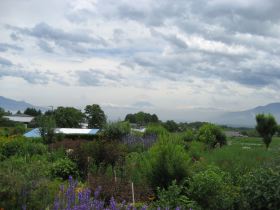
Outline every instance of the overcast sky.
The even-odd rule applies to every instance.
[[[123,0],[0,0],[0,95],[19,100],[23,100],[38,105],[71,106],[82,107],[88,104],[97,103],[104,106],[142,109],[149,108],[156,110],[172,109],[178,111],[196,107],[210,107],[227,110],[240,110],[273,102],[280,101],[279,89],[280,85],[280,0],[141,0],[137,1]]]

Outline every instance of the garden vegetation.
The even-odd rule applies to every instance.
[[[272,115],[258,115],[256,130],[261,137],[227,137],[223,131],[227,128],[208,123],[178,124],[173,121],[161,122],[154,116],[141,113],[126,116],[131,120],[146,128],[145,132],[139,132],[131,129],[131,123],[126,121],[112,122],[107,123],[104,113],[99,106],[89,106],[85,109],[86,114],[71,108],[59,108],[51,113],[35,115],[42,134],[42,138],[32,139],[23,137],[19,128],[16,133],[16,125],[9,127],[1,125],[0,132],[0,208],[9,209],[151,209],[184,209],[211,210],[244,209],[252,210],[275,209],[280,209],[280,179],[279,156],[280,140],[277,136],[276,122]],[[97,126],[103,129],[96,136],[84,138],[80,137],[72,138],[65,136],[58,136],[52,131],[58,124],[76,126],[85,118],[91,121],[91,126]],[[35,114],[36,110],[28,110]]]

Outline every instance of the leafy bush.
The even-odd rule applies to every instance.
[[[111,122],[106,125],[103,131],[104,136],[110,140],[119,140],[119,142],[122,138],[124,136],[130,133],[130,124],[127,122]]]
[[[55,140],[55,134],[56,122],[53,116],[41,116],[37,118],[37,122],[39,126],[40,134],[44,142],[44,143],[49,144],[54,142]]]
[[[189,173],[188,169],[190,160],[189,156],[185,151],[183,142],[178,138],[172,137],[169,135],[161,136],[158,142],[149,150],[147,158],[150,165],[147,172],[147,176],[151,186],[155,189],[158,187],[166,188],[169,184],[170,185],[173,180],[181,181],[187,177]]]
[[[161,189],[159,188],[158,187],[157,194],[158,200],[151,204],[157,208],[162,208],[175,209],[179,207],[182,209],[194,209],[198,210],[201,209],[197,206],[196,202],[193,201],[185,195],[184,194],[184,189],[183,185],[178,185],[177,186],[176,181],[173,181],[171,185],[166,189],[159,190]]]
[[[54,162],[51,167],[51,174],[53,178],[57,178],[55,177],[61,178],[65,180],[68,179],[69,176],[72,176],[77,177],[78,176],[78,172],[76,164],[74,162],[67,158],[62,158],[64,159],[59,159]]]
[[[210,166],[206,169],[193,175],[193,177],[189,180],[187,190],[188,194],[190,198],[198,203],[198,205],[202,207],[202,209],[209,209],[213,210],[222,209],[233,209],[233,205],[235,201],[236,193],[235,195],[235,190],[231,181],[229,174],[226,173],[215,167]]]
[[[0,162],[0,198],[0,206],[5,209],[23,209],[24,207],[27,209],[45,209],[51,202],[54,198],[55,190],[56,192],[59,185],[58,181],[50,181],[48,177],[49,177],[49,169],[50,165],[43,156],[23,157],[16,157],[14,156],[10,158]]]
[[[125,165],[126,163],[125,168],[127,176],[127,177],[135,183],[144,185],[144,184],[148,183],[148,178],[146,175],[147,171],[151,170],[150,169],[150,167],[148,159],[146,156],[146,153],[142,153],[132,152],[134,153],[130,153],[126,156]]]
[[[243,206],[240,208],[246,209],[259,210],[264,209],[271,210],[276,209],[280,209],[280,199],[279,201],[280,193],[280,168],[279,167],[275,168],[260,168],[243,176],[240,180],[241,192],[241,198]]]
[[[195,141],[193,141],[188,144],[188,151],[193,161],[198,161],[202,157],[205,152],[205,144],[201,142]]]
[[[207,123],[209,124],[205,124],[199,129],[198,136],[198,140],[208,145],[209,148],[214,148],[215,146],[219,144],[221,146],[226,145],[227,141],[226,142],[226,137],[225,135],[219,127],[213,124]]]
[[[17,124],[13,129],[11,133],[13,135],[21,135],[25,133],[26,132],[26,128],[24,124]]]
[[[22,156],[30,156],[38,154],[39,155],[46,154],[47,150],[46,146],[39,142],[33,141],[29,139],[21,137],[11,138],[9,138],[1,137],[0,142],[0,158],[3,159],[8,158],[11,156],[17,155]]]
[[[178,131],[179,127],[177,123],[176,122],[172,120],[170,120],[166,121],[164,124],[163,122],[163,127],[169,131],[170,132],[174,132]]]
[[[149,124],[146,129],[145,131],[145,135],[154,135],[154,134],[158,136],[163,135],[167,135],[168,133],[168,132],[164,127],[159,124]]]
[[[77,147],[73,149],[69,156],[77,165],[78,168],[80,172],[81,177],[84,178],[86,177],[88,172],[88,168],[92,165],[96,165],[98,167],[102,164],[115,166],[116,162],[123,160],[123,162],[127,153],[127,146],[123,144],[117,142],[95,141],[91,141],[93,142],[88,142],[77,145]]]
[[[187,130],[182,133],[181,132],[181,137],[184,141],[185,142],[190,142],[196,140],[196,136],[195,133],[192,129],[187,129]]]

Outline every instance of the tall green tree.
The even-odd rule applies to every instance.
[[[166,121],[163,125],[169,132],[174,132],[178,131],[179,127],[177,123],[176,122],[172,120],[170,120]]]
[[[3,117],[6,115],[10,115],[12,114],[8,111],[7,113],[3,108],[0,107],[0,126],[6,127],[6,126],[8,127],[16,125],[14,124],[16,123],[12,121],[7,118]]]
[[[221,129],[221,128],[213,124],[208,123],[206,124],[205,124],[201,127],[200,128],[198,132],[198,140],[206,144],[210,148],[215,148],[217,144],[218,145],[221,147],[222,146],[227,144],[226,136]]]
[[[0,107],[0,120],[5,114],[5,110],[4,109]]]
[[[37,123],[39,126],[39,128],[40,134],[44,142],[44,143],[49,144],[54,142],[55,140],[55,134],[56,122],[53,116],[39,116],[37,119]]]
[[[278,128],[277,125],[277,123],[273,115],[269,114],[260,114],[256,115],[256,123],[257,121],[256,129],[260,135],[263,139],[264,145],[265,143],[267,150],[272,140],[273,135],[275,134]]]
[[[98,104],[94,104],[90,105],[87,105],[85,108],[85,115],[87,119],[88,123],[88,128],[102,128],[106,123],[106,117],[104,112]]]
[[[26,108],[24,112],[24,114],[32,116],[38,116],[42,114],[41,110],[37,110],[34,108]]]
[[[54,109],[53,115],[55,119],[56,123],[57,126],[61,128],[80,128],[82,123],[84,119],[84,117],[83,113],[79,110],[75,108],[71,107],[58,107],[55,111]]]

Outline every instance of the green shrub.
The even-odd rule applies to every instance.
[[[184,141],[185,142],[190,142],[196,140],[196,136],[195,133],[192,129],[187,129],[187,130],[182,133],[181,132],[181,137]]]
[[[126,155],[128,150],[126,145],[117,142],[107,141],[93,141],[91,142],[81,143],[80,145],[73,149],[71,153],[68,154],[68,155],[72,161],[73,160],[76,164],[80,172],[80,176],[84,178],[86,177],[88,173],[88,169],[92,167],[93,166],[99,168],[100,164],[104,164],[105,166],[110,165],[115,166],[117,162],[121,160],[124,161]]]
[[[178,125],[175,121],[171,120],[166,121],[164,124],[163,122],[163,127],[169,131],[170,132],[177,132],[179,130],[179,126]]]
[[[47,147],[41,143],[25,138],[21,137],[11,138],[4,138],[2,137],[0,141],[0,153],[1,159],[10,158],[8,157],[16,155],[21,156],[30,156],[38,154],[39,155],[45,154],[47,151]]]
[[[65,135],[62,133],[57,133],[55,136],[56,141],[63,141],[65,139]]]
[[[39,127],[40,134],[44,142],[44,143],[49,144],[54,142],[55,140],[55,134],[56,122],[53,116],[40,116],[36,119]]]
[[[167,135],[168,133],[168,132],[162,125],[158,124],[149,124],[146,129],[145,131],[145,135],[156,135],[158,136],[163,135]]]
[[[121,140],[122,137],[130,133],[130,124],[127,122],[111,122],[106,125],[103,131],[104,137],[110,140]]]
[[[193,177],[189,180],[187,190],[188,194],[190,198],[198,203],[198,205],[202,207],[202,209],[216,210],[221,209],[233,209],[234,203],[237,195],[234,188],[229,175],[218,168],[210,166],[205,170],[199,172],[193,175]]]
[[[226,137],[225,135],[219,127],[213,124],[207,123],[208,124],[204,124],[199,130],[198,135],[198,140],[206,144],[210,148],[215,148],[218,144],[221,146],[226,145],[227,141],[226,142]]]
[[[260,168],[243,176],[240,179],[242,207],[240,208],[247,209],[257,210],[268,209],[266,210],[280,209],[280,168],[279,167],[275,168]]]
[[[157,195],[158,199],[151,205],[157,208],[162,208],[175,209],[178,207],[181,209],[194,209],[198,210],[200,209],[198,205],[197,205],[195,201],[193,201],[185,195],[184,194],[184,189],[183,185],[178,185],[177,186],[176,181],[173,181],[171,185],[166,189],[159,190],[161,189],[159,187],[157,190]]]
[[[46,209],[49,204],[53,202],[55,196],[55,192],[58,187],[60,183],[56,181],[50,181],[48,177],[49,177],[49,173],[50,163],[47,162],[45,157],[41,156],[25,157],[19,157],[13,156],[10,158],[0,162],[0,198],[0,206],[5,209],[22,209],[24,206],[27,209]]]
[[[169,184],[170,185],[173,180],[177,180],[179,182],[186,178],[189,174],[189,164],[190,160],[189,156],[185,150],[183,142],[178,138],[174,136],[167,135],[165,136],[161,136],[158,142],[149,150],[147,158],[151,168],[148,168],[147,176],[151,186],[155,189],[158,187],[166,188]]]
[[[142,153],[132,152],[134,153],[130,153],[126,156],[125,163],[125,169],[127,177],[131,180],[136,184],[143,185],[147,183],[148,183],[148,178],[146,174],[150,169],[149,161],[148,160],[147,155],[146,153]]]
[[[198,161],[202,157],[205,152],[205,144],[201,142],[195,141],[193,141],[188,144],[188,151],[193,161]]]
[[[69,176],[77,177],[78,176],[78,172],[76,164],[74,162],[67,158],[62,158],[64,159],[59,159],[54,162],[51,167],[51,174],[53,178],[61,178],[65,180],[69,178]]]

